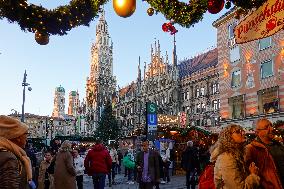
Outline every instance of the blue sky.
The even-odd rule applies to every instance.
[[[86,78],[89,74],[90,66],[90,51],[91,45],[95,40],[95,28],[98,19],[94,20],[89,27],[81,26],[72,30],[66,36],[51,36],[49,44],[44,46],[38,45],[34,39],[34,34],[22,31],[18,25],[9,23],[6,19],[0,21],[0,91],[0,97],[1,101],[0,110],[0,114],[11,114],[11,108],[21,112],[22,96],[22,88],[21,83],[23,79],[24,70],[26,69],[28,74],[27,81],[34,90],[26,92],[25,112],[43,115],[51,115],[53,107],[53,100],[55,87],[62,85],[66,91],[66,99],[68,99],[68,93],[72,90],[79,90],[81,100],[85,95]],[[146,11],[150,6],[145,2],[138,0],[137,3],[136,11],[130,18],[122,18],[116,15],[112,7],[112,1],[108,2],[104,7],[106,12],[106,19],[108,23],[110,35],[114,44],[114,74],[117,78],[119,86],[124,86],[137,78],[138,57],[141,56],[141,63],[145,62],[149,63],[150,57],[150,45],[154,43],[155,39],[160,40],[162,55],[167,51],[172,61],[173,36],[162,31],[161,27],[163,23],[168,22],[162,14],[148,16]],[[185,28],[175,25],[179,31],[176,36],[178,60],[191,57],[199,53],[204,51],[208,48],[216,45],[216,29],[212,27],[212,22],[226,12],[225,8],[221,13],[214,15],[206,13],[203,21],[197,24],[192,28]],[[57,1],[29,0],[28,3],[41,4],[48,8],[55,8],[56,6],[70,3],[67,0]],[[65,110],[67,113],[68,100],[66,100],[66,106]]]

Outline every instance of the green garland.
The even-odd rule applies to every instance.
[[[167,19],[172,21],[184,27],[189,27],[201,21],[203,18],[204,13],[207,11],[208,7],[208,0],[189,0],[189,3],[179,2],[181,1],[175,0],[146,0],[155,10],[162,13]],[[263,3],[267,1],[268,0],[229,0],[231,1],[237,6],[244,9],[249,9],[256,8],[260,7]]]
[[[148,3],[157,11],[162,13],[166,18],[167,19],[179,24],[180,25],[184,27],[189,27],[197,23],[202,20],[203,16],[203,15],[207,10],[207,4],[208,0],[190,0],[189,4],[175,0],[147,0]]]
[[[72,0],[69,5],[61,6],[57,7],[56,9],[50,10],[43,7],[32,4],[28,4],[26,0],[0,0],[0,19],[7,18],[9,22],[17,22],[20,26],[22,30],[32,32],[38,32],[50,35],[64,35],[71,29],[80,25],[89,26],[90,22],[97,16],[101,5],[105,4],[108,0]],[[184,27],[190,27],[202,20],[204,14],[207,10],[208,0],[189,0],[189,3],[180,2],[179,0],[146,0],[156,11],[161,12],[167,19]],[[250,9],[259,7],[268,0],[231,0],[235,5],[244,9]]]
[[[9,22],[17,22],[20,26],[22,30],[32,32],[38,32],[47,34],[52,35],[63,35],[67,34],[66,32],[77,26],[82,25],[89,26],[89,24],[94,18],[98,16],[99,7],[104,4],[109,0],[72,0],[69,5],[60,6],[53,10],[49,10],[43,7],[32,4],[27,4],[27,0],[0,0],[0,19],[6,17]]]

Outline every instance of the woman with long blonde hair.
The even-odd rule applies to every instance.
[[[245,144],[245,133],[242,127],[235,124],[231,124],[223,129],[220,133],[217,143],[214,149],[211,153],[211,160],[216,160],[214,171],[214,182],[216,188],[229,189],[252,189],[258,187],[260,178],[257,175],[258,169],[253,162],[249,167],[249,171],[246,169],[244,160]]]

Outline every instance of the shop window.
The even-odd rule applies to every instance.
[[[272,40],[271,37],[265,37],[267,38],[260,39],[259,42],[259,50],[263,50],[269,47],[271,47]]]
[[[235,46],[231,48],[230,49],[230,62],[233,63],[239,60],[240,60],[240,50],[238,45]]]
[[[278,87],[272,87],[274,88],[265,89],[258,92],[259,112],[264,113],[271,113],[278,112],[279,110],[279,106],[278,91]]]
[[[231,83],[232,88],[239,87],[241,84],[241,71],[240,70],[236,70],[238,71],[234,71],[232,74],[232,78]]]
[[[234,119],[243,118],[245,114],[245,108],[244,110],[245,104],[243,95],[238,96],[229,98],[229,104],[231,111],[231,117]]]
[[[261,78],[266,78],[274,75],[273,72],[273,62],[272,60],[268,60],[261,63]]]

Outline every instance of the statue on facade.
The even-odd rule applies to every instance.
[[[251,88],[255,87],[254,78],[252,71],[249,71],[247,78],[246,85],[247,88]]]

